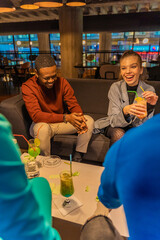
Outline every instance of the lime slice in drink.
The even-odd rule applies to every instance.
[[[29,155],[33,157],[37,157],[40,153],[40,148],[39,147],[36,147],[28,149],[28,151]]]
[[[40,146],[40,141],[37,137],[36,139],[35,137],[34,142],[36,146]]]

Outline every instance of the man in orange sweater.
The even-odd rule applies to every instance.
[[[24,101],[28,112],[33,122],[30,128],[30,132],[31,136],[36,137],[37,133],[41,143],[40,145],[41,153],[44,155],[50,155],[50,140],[54,135],[61,134],[73,134],[77,132],[78,134],[76,150],[74,155],[73,160],[77,161],[81,161],[84,153],[88,152],[87,151],[88,144],[92,135],[93,126],[94,122],[92,118],[86,115],[84,116],[81,108],[78,103],[73,90],[67,80],[61,77],[57,77],[56,70],[56,64],[53,58],[49,55],[39,55],[36,59],[35,64],[36,72],[35,76],[27,80],[22,86],[22,92]],[[70,113],[65,112],[65,105],[66,105]]]

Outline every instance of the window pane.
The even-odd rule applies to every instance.
[[[50,34],[50,43],[51,51],[54,52],[60,52],[60,34],[58,33],[54,33],[56,34]]]
[[[39,52],[38,39],[38,35],[36,34],[30,34],[30,39],[31,43],[30,41],[32,53],[34,52],[38,54]]]
[[[124,51],[127,50],[132,49],[141,55],[143,63],[143,66],[155,66],[153,65],[157,63],[154,61],[156,61],[159,54],[160,38],[160,31],[152,31],[148,32],[138,32],[132,33],[134,32],[116,33],[112,33],[112,50]]]
[[[112,33],[112,49],[110,50],[117,50],[122,51],[131,50],[132,48],[134,33],[135,32],[125,32],[121,33]]]
[[[60,34],[58,33],[54,33],[49,35],[50,39],[50,47],[52,56],[54,57],[56,62],[57,66],[60,66],[61,65],[61,61],[60,48]]]
[[[84,65],[93,66],[97,64],[98,64],[99,60],[99,55],[94,53],[99,50],[99,33],[85,33],[87,34],[83,34],[83,38],[82,42],[84,55],[83,53],[83,63]]]
[[[160,33],[159,31],[155,32],[151,31],[152,32],[136,32],[136,42],[134,48],[135,51],[138,51],[141,56],[143,61],[145,62],[149,62],[156,61],[159,53],[159,43]],[[143,53],[144,51],[148,52],[147,54]]]
[[[0,48],[1,54],[3,57],[7,57],[9,58],[13,55],[9,55],[12,54],[14,51],[13,36],[11,35],[7,35],[9,36],[0,36]]]
[[[20,58],[21,58],[25,61],[28,61],[30,53],[29,42],[29,35],[27,34],[25,35],[14,35],[15,45],[15,49],[17,53],[18,51],[18,53],[17,57]]]

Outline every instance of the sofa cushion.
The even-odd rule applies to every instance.
[[[75,95],[82,109],[85,114],[89,114],[91,116],[96,120],[102,117],[106,116],[108,109],[108,91],[112,83],[116,81],[112,80],[108,80],[94,79],[67,79],[73,88],[75,93]]]

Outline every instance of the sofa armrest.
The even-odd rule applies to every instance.
[[[31,138],[31,137],[29,133],[29,128],[31,124],[32,121],[26,109],[22,96],[22,94],[20,94],[13,97],[9,98],[5,100],[0,103],[0,113],[2,113],[8,120],[11,124],[12,126],[12,130],[13,134],[19,134],[24,135],[27,139]],[[19,147],[25,149],[28,147],[26,141],[21,137],[16,137],[18,141]]]

